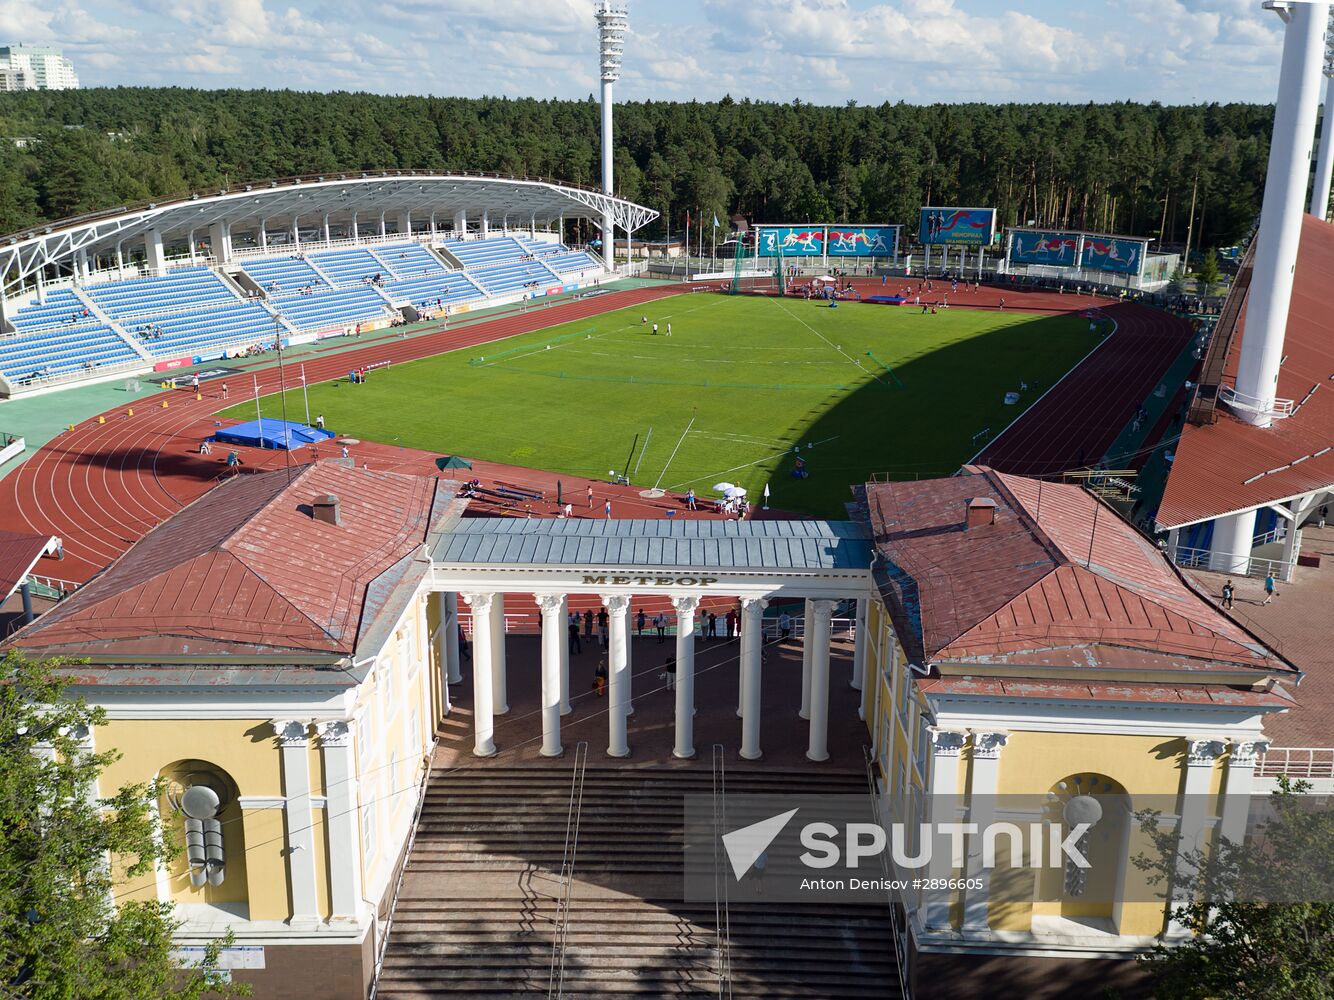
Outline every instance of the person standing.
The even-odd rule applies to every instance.
[[[674,691],[676,687],[676,676],[677,672],[675,656],[669,656],[664,665],[663,680],[664,680],[668,691]]]
[[[656,322],[652,324],[652,335],[658,335],[658,325]]]
[[[317,414],[315,423],[317,428],[323,430],[325,429],[325,422],[323,414]]]
[[[588,509],[593,509],[594,503],[594,494],[592,485],[590,484],[587,489]]]
[[[714,639],[718,638],[717,617],[715,613],[709,612],[707,618],[707,638]]]
[[[697,511],[697,501],[695,492],[692,487],[688,492],[686,498],[687,506],[690,511]]]
[[[736,638],[737,618],[735,610],[729,609],[726,615],[725,619],[727,634],[729,641]]]
[[[666,325],[666,336],[672,336],[672,327],[669,321]]]
[[[1322,505],[1319,512],[1318,528],[1322,529],[1325,528],[1328,512],[1328,505]]]
[[[586,609],[583,616],[584,628],[584,638],[590,640],[593,638],[593,631],[594,615],[591,609]]]
[[[1230,579],[1225,582],[1222,588],[1221,608],[1229,610],[1233,608],[1234,594],[1234,588],[1233,583]]]
[[[605,519],[611,519],[612,509],[612,504],[610,498],[608,498],[605,503],[604,507]]]
[[[1264,582],[1264,588],[1266,595],[1263,605],[1270,603],[1276,594],[1275,581],[1271,570],[1267,575]]]
[[[220,385],[220,394],[222,399],[227,399],[229,394],[228,386],[226,382],[222,382]]]
[[[779,624],[781,639],[786,642],[791,637],[792,623],[792,618],[788,612],[784,611],[779,615]]]
[[[646,614],[643,608],[640,608],[636,616],[636,628],[637,636],[642,638],[642,634],[646,624]]]
[[[663,644],[665,640],[666,619],[663,613],[659,611],[654,618],[654,626],[656,631],[658,644]]]
[[[571,616],[568,622],[568,652],[575,654],[581,653],[582,649],[580,638],[580,630],[577,614]]]
[[[602,607],[597,614],[600,646],[604,649],[608,648],[609,644],[609,616],[605,607]]]

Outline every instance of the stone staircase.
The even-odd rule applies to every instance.
[[[432,777],[394,921],[377,993],[380,1000],[423,1000],[454,997],[511,998],[548,995],[562,890],[559,877],[565,846],[571,771],[570,766],[472,767]],[[549,995],[576,998],[718,997],[719,942],[713,901],[682,901],[683,794],[711,792],[712,776],[704,763],[687,768],[588,767],[585,778],[577,860],[566,935],[563,987]],[[730,905],[731,983],[724,996],[735,998],[899,998],[888,911],[864,905],[774,903]],[[728,772],[728,793],[866,794],[863,776],[812,771]]]

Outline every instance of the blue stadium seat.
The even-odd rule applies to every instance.
[[[109,328],[101,323],[73,328],[0,338],[0,372],[11,382],[22,383],[34,377],[51,377],[83,371],[94,371],[99,368],[139,360],[139,356]]]
[[[173,270],[162,276],[89,285],[83,289],[100,308],[114,319],[128,318],[180,308],[191,307],[202,303],[236,301],[236,295],[215,273],[206,267],[190,267]]]

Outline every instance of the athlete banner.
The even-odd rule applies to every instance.
[[[803,226],[801,227],[763,227],[758,229],[758,256],[822,256],[824,252],[826,233],[825,226]]]
[[[835,226],[828,227],[826,244],[828,256],[894,257],[897,251],[899,226]]]
[[[996,210],[991,208],[922,207],[919,221],[919,242],[929,245],[946,245],[986,246],[992,243],[995,236]]]
[[[1141,270],[1147,241],[1098,236],[1085,236],[1082,264],[1085,268],[1125,274],[1138,275]]]
[[[1079,236],[1073,233],[1052,232],[1012,231],[1012,241],[1009,260],[1013,263],[1075,268],[1078,264],[1077,255]]]

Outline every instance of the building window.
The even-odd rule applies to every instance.
[[[362,843],[366,870],[371,869],[375,857],[376,837],[374,803],[372,798],[364,804],[361,811]]]

